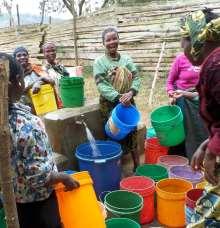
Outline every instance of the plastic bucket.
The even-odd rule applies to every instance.
[[[183,121],[183,115],[179,106],[174,105],[172,106],[163,106],[154,110],[151,114],[151,123],[155,130],[161,145],[170,147],[171,146],[175,146],[181,143],[185,138],[184,128]]]
[[[52,86],[48,84],[44,84],[46,85],[41,85],[41,89],[40,90],[37,94],[33,94],[31,89],[30,91],[29,89],[29,95],[31,98],[35,111],[37,115],[40,115],[57,110],[57,105],[54,93],[54,90]]]
[[[6,223],[4,210],[2,207],[0,210],[0,228],[7,228]]]
[[[154,220],[154,198],[155,186],[155,182],[151,179],[146,177],[138,176],[131,176],[133,177],[128,177],[124,179],[120,182],[120,187],[121,189],[138,193],[142,196],[144,201],[144,205],[142,210],[141,212],[141,216],[140,220],[141,224],[149,223],[150,222]]]
[[[205,188],[208,184],[208,182],[204,180],[205,181],[199,182],[201,183],[196,184],[196,188],[202,189],[206,189]]]
[[[140,215],[143,205],[143,198],[139,194],[132,192],[119,190],[117,191],[113,191],[107,194],[106,195],[104,199],[104,203],[110,217],[122,217],[131,219],[139,223],[140,221]]]
[[[163,166],[167,168],[168,169],[173,166],[185,166],[189,164],[189,162],[188,158],[182,157],[183,156],[173,155],[164,155],[159,157],[157,162],[158,164]]]
[[[60,93],[62,102],[64,107],[78,107],[83,106],[84,102],[84,81],[82,77],[62,77],[59,82],[60,86]]]
[[[120,159],[122,152],[120,144],[112,141],[108,141],[96,140],[96,145],[100,153],[99,155],[95,156],[93,155],[92,150],[90,143],[86,143],[79,145],[76,149],[76,156],[78,160],[80,170],[88,170],[91,175],[94,182],[94,186],[97,196],[98,196],[103,192],[107,191],[111,191],[119,189],[119,186],[121,178],[121,166]]]
[[[99,201],[98,202],[103,218],[106,219],[107,217],[107,212],[103,203]]]
[[[199,171],[195,171],[189,166],[174,166],[170,168],[169,173],[170,177],[173,178],[177,178],[184,179],[191,182],[195,188],[196,184],[197,184],[203,181],[204,177],[203,173]]]
[[[108,219],[106,222],[106,228],[141,228],[141,226],[136,222],[130,219],[126,218],[111,218],[113,219]]]
[[[156,164],[159,157],[163,155],[167,155],[168,151],[168,148],[160,145],[158,138],[154,137],[155,138],[149,138],[145,140],[145,163],[150,164]]]
[[[168,178],[168,172],[166,168],[162,166],[158,165],[150,164],[143,164],[145,165],[137,166],[135,174],[138,176],[143,176],[148,177],[152,179],[156,182],[157,182],[163,179]]]
[[[192,183],[182,179],[166,179],[158,182],[156,186],[157,200],[157,216],[159,223],[167,227],[185,227],[186,222],[185,219],[185,200],[186,192],[193,188]]]
[[[105,131],[107,135],[111,138],[115,140],[121,140],[127,136],[130,132],[134,130],[138,123],[140,119],[140,114],[136,107],[132,105],[128,106],[125,106],[121,104],[118,104],[113,110],[109,119],[105,125]]]
[[[191,221],[192,214],[194,213],[194,209],[196,205],[197,200],[203,195],[203,191],[205,190],[201,189],[193,189],[189,190],[186,194],[186,202],[185,211],[186,221],[188,225]]]
[[[90,227],[92,223],[94,227],[105,228],[105,222],[103,217],[92,185],[93,183],[91,178],[88,172],[79,172],[71,175],[72,177],[80,183],[80,187],[71,191],[65,191],[63,184],[58,184],[56,187],[56,193],[58,201],[59,209],[60,214],[62,223],[63,223],[64,227],[73,228],[81,228]]]

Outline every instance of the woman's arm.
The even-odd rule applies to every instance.
[[[166,84],[166,90],[168,94],[168,95],[172,96],[172,95],[175,90],[174,86],[177,79],[178,79],[179,71],[179,57],[177,56],[173,62],[169,72]]]

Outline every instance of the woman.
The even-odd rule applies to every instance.
[[[119,103],[121,103],[126,106],[134,103],[133,97],[138,93],[140,86],[140,78],[138,77],[137,70],[132,60],[129,56],[122,54],[118,53],[119,37],[117,30],[113,27],[109,27],[102,32],[102,38],[103,44],[105,48],[105,54],[96,59],[93,66],[93,72],[98,90],[100,94],[100,108],[103,119],[104,125],[107,121],[113,108]],[[130,134],[123,140],[121,142],[124,152],[131,152],[134,163],[134,170],[139,164],[139,156],[137,153],[137,131],[135,131]]]
[[[11,140],[11,166],[13,174],[13,179],[14,191],[20,228],[62,228],[58,205],[54,187],[59,183],[63,183],[67,191],[71,191],[74,189],[79,187],[79,183],[68,175],[57,171],[57,168],[52,153],[53,152],[43,123],[40,118],[34,115],[30,112],[30,108],[18,102],[23,92],[24,86],[23,73],[19,64],[10,56],[0,52],[0,59],[7,59],[9,62],[9,75],[8,92],[9,114],[8,118]]]
[[[55,82],[55,86],[56,94],[58,94],[57,98],[58,108],[62,108],[62,102],[59,93],[59,81],[62,76],[69,77],[69,73],[63,65],[59,63],[56,59],[56,48],[55,44],[51,42],[48,42],[43,45],[43,49],[44,57],[46,58],[46,62],[43,68],[48,74]]]
[[[205,9],[188,14],[181,28],[186,40],[184,47],[184,53],[193,65],[202,65],[200,73],[200,78],[197,87],[200,100],[200,113],[208,128],[209,134],[209,138],[202,143],[194,155],[191,164],[194,169],[200,169],[203,163],[204,165],[204,172],[206,180],[212,185],[208,185],[204,194],[197,203],[197,206],[192,217],[192,223],[187,227],[220,227],[220,191],[219,178],[220,172],[219,167],[220,145],[220,82],[219,78],[220,74],[220,17],[212,12],[208,9]]]
[[[193,154],[198,147],[207,137],[208,133],[204,126],[199,113],[199,103],[198,94],[196,91],[195,86],[197,85],[199,78],[199,67],[193,66],[187,58],[184,53],[180,53],[175,59],[170,70],[167,81],[166,88],[171,104],[176,104],[180,107],[184,117],[184,125],[186,137],[184,142],[177,146],[170,148],[170,153],[177,153],[184,156],[185,155],[191,160]],[[186,41],[183,36],[181,40],[181,46],[183,47]]]
[[[44,70],[39,66],[30,63],[29,60],[29,54],[26,48],[22,47],[19,47],[14,50],[13,57],[20,63],[23,69],[24,73],[24,83],[25,87],[24,90],[25,96],[21,96],[21,101],[25,104],[31,107],[32,107],[33,111],[34,111],[31,99],[28,94],[29,90],[31,89],[33,93],[34,94],[38,93],[40,89],[42,84],[48,83],[49,84],[54,85],[54,80],[52,80]]]

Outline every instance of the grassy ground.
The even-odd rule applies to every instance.
[[[166,79],[165,75],[160,75],[156,83],[156,86],[154,90],[153,103],[151,108],[148,104],[148,102],[151,86],[153,79],[152,75],[146,74],[148,73],[144,73],[141,75],[142,85],[139,94],[136,96],[135,100],[138,108],[141,113],[142,117],[142,121],[144,121],[147,125],[148,126],[150,125],[149,116],[150,112],[155,108],[161,105],[166,104],[168,103],[168,99],[166,95],[165,88],[165,83]],[[94,99],[94,98],[99,96],[94,80],[92,76],[91,68],[85,68],[84,74],[85,80],[85,95],[87,99]]]

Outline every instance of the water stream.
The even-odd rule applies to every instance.
[[[101,152],[99,150],[97,146],[96,141],[87,125],[84,121],[82,121],[86,131],[88,141],[90,142],[90,145],[92,149],[92,153],[93,157],[96,157],[101,156]]]

